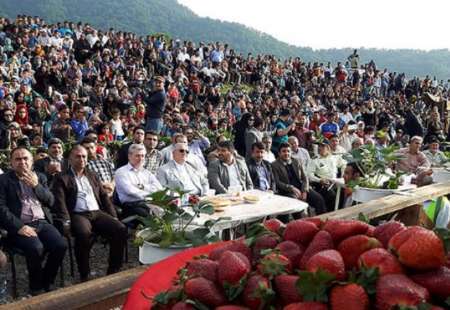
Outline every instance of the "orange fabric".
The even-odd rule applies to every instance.
[[[125,310],[146,310],[150,309],[151,301],[144,297],[143,293],[149,297],[153,297],[163,290],[167,290],[171,286],[172,282],[176,275],[178,270],[184,266],[186,262],[197,256],[210,253],[212,250],[225,244],[225,242],[220,242],[189,249],[167,258],[150,266],[146,272],[139,277],[132,287],[126,298],[123,308]]]

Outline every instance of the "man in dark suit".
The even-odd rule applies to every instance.
[[[34,164],[34,170],[41,173],[46,175],[48,182],[51,184],[54,176],[59,173],[68,169],[68,164],[67,160],[63,158],[63,142],[58,138],[53,138],[48,141],[48,154],[49,156],[42,159],[37,160]]]
[[[291,151],[289,143],[282,143],[279,148],[279,157],[272,165],[273,172],[277,188],[279,194],[305,201],[314,209],[316,214],[321,214],[326,212],[326,205],[323,197],[311,188],[310,188],[309,183],[300,163],[297,159],[291,157]]]
[[[45,175],[31,171],[33,163],[32,155],[26,148],[20,147],[11,151],[11,164],[12,170],[0,176],[0,227],[8,231],[8,243],[22,250],[25,254],[29,276],[29,290],[31,295],[37,295],[43,290],[50,291],[59,268],[63,260],[67,246],[65,240],[51,223],[51,218],[46,208],[52,207],[55,198],[48,188]],[[44,253],[48,253],[47,259],[44,269],[41,265],[45,257]]]
[[[77,145],[71,150],[69,160],[71,167],[67,172],[58,175],[55,179],[53,190],[55,198],[55,211],[58,216],[66,221],[66,225],[71,225],[71,230],[75,238],[75,254],[80,274],[81,281],[87,281],[90,273],[89,259],[89,255],[91,244],[91,239],[93,231],[108,239],[110,247],[108,274],[114,273],[120,270],[127,238],[127,229],[117,218],[116,212],[107,194],[104,190],[97,176],[86,169],[87,159],[87,152],[85,148],[80,145]]]
[[[264,191],[270,190],[275,192],[276,185],[274,179],[271,164],[267,161],[263,159],[265,152],[265,146],[260,142],[255,142],[251,147],[251,158],[247,161],[247,165],[249,172],[254,188]]]
[[[116,169],[117,169],[128,164],[128,151],[129,147],[133,144],[143,144],[145,135],[145,130],[141,127],[136,127],[133,131],[133,141],[130,142],[122,145],[122,146],[118,152],[117,162],[116,165]]]
[[[233,144],[229,141],[223,141],[218,144],[218,154],[219,160],[211,162],[208,168],[208,177],[210,188],[216,190],[216,194],[226,193],[228,191],[229,187],[240,186],[243,191],[249,190],[253,188],[253,185],[245,162],[242,158],[235,155],[235,150]]]

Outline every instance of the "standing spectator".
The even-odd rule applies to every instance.
[[[245,134],[246,159],[250,159],[252,156],[253,151],[252,148],[254,143],[258,142],[262,142],[263,132],[262,132],[264,124],[263,120],[261,118],[257,117],[252,119],[251,117],[248,123],[252,125],[247,130]]]
[[[146,150],[146,155],[145,159],[144,168],[148,170],[153,174],[156,174],[157,169],[162,165],[163,161],[163,157],[161,152],[157,149],[158,143],[158,134],[153,131],[147,131],[145,134],[144,143]]]
[[[85,134],[88,129],[88,124],[86,118],[86,112],[83,106],[79,106],[75,111],[75,113],[74,117],[71,121],[70,124],[73,132],[77,141],[81,141]]]
[[[162,120],[164,113],[165,109],[165,105],[166,95],[164,89],[164,84],[165,80],[162,76],[158,76],[154,78],[154,83],[153,90],[144,100],[147,106],[146,114],[147,118],[146,130],[152,130],[159,134],[162,128],[163,124]]]
[[[273,153],[277,154],[279,146],[283,143],[287,143],[288,139],[288,134],[293,130],[295,130],[295,123],[288,124],[288,122],[290,114],[289,110],[285,109],[280,112],[280,114],[279,118],[277,121],[275,127],[275,132],[272,144],[272,149],[271,149]]]

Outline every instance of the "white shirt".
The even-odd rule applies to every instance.
[[[291,152],[292,152],[292,158],[294,158],[298,160],[302,166],[305,172],[307,168],[310,160],[311,160],[310,156],[307,150],[303,148],[299,147],[298,148],[296,153],[293,149]]]
[[[77,187],[77,199],[75,208],[74,212],[96,211],[100,209],[92,188],[88,179],[85,175],[79,177],[75,175],[75,179]]]
[[[140,201],[145,199],[150,194],[163,188],[155,176],[151,172],[144,168],[137,169],[129,164],[118,169],[115,174],[116,190],[121,203]]]
[[[274,162],[276,159],[274,155],[271,151],[266,151],[263,157],[263,159],[269,162],[270,163]]]
[[[241,184],[239,180],[239,174],[236,162],[235,160],[231,165],[229,165],[225,163],[224,164],[228,171],[229,181],[229,185],[230,187],[235,186],[241,186]]]
[[[312,159],[309,164],[307,170],[307,174],[309,179],[313,182],[320,182],[320,179],[324,178],[327,179],[333,179],[337,178],[338,168],[342,168],[345,163],[340,159],[336,156],[332,155],[328,155],[327,157],[320,157]]]

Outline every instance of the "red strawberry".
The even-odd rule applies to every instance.
[[[343,285],[334,286],[331,291],[330,298],[331,310],[364,310],[368,309],[369,305],[369,300],[368,296],[363,287],[354,283]]]
[[[308,218],[304,218],[303,220],[314,223],[320,230],[321,226],[322,228],[323,222],[320,218],[316,217],[312,217]]]
[[[377,239],[369,237],[365,235],[356,235],[345,239],[339,245],[337,249],[343,257],[346,269],[350,270],[355,267],[356,267],[358,259],[360,255],[368,250],[375,248],[381,248],[382,245]]]
[[[292,273],[292,266],[290,260],[286,257],[280,254],[276,253],[270,253],[263,257],[260,261],[257,266],[257,270],[258,270],[260,274],[267,276],[271,278],[278,275],[286,273]]]
[[[248,308],[246,307],[234,305],[223,305],[225,306],[216,307],[215,310],[248,310]]]
[[[198,276],[203,277],[213,282],[217,282],[217,273],[218,263],[209,259],[203,258],[189,261],[186,266],[187,271],[187,275],[191,278],[198,277]]]
[[[261,251],[268,249],[272,249],[276,247],[279,242],[279,237],[275,234],[265,234],[256,238],[255,242],[253,246],[253,257],[255,260],[259,259],[262,255],[261,256]]]
[[[188,304],[184,302],[180,302],[176,303],[171,309],[174,310],[192,310],[195,308],[190,304]]]
[[[247,283],[242,295],[244,304],[251,309],[261,309],[273,298],[275,294],[271,288],[270,281],[266,278],[260,275],[255,274],[248,279]]]
[[[368,231],[367,229],[366,235],[370,237],[374,237],[376,227],[372,225],[369,224]]]
[[[430,296],[428,290],[414,282],[406,276],[402,274],[389,274],[380,277],[377,282],[376,289],[376,306],[377,310],[388,310],[393,309],[394,306],[415,306],[428,300]]]
[[[389,248],[396,253],[401,263],[408,267],[419,270],[425,270],[434,269],[444,265],[446,260],[444,245],[441,239],[432,231],[417,226],[415,227],[410,227],[392,237],[389,243]]]
[[[378,239],[383,245],[386,249],[388,246],[389,240],[396,234],[401,231],[405,230],[406,228],[403,223],[396,221],[391,221],[384,223],[376,227],[374,233],[374,237]]]
[[[186,281],[184,286],[184,290],[186,294],[189,298],[196,299],[202,303],[208,306],[219,306],[225,304],[226,300],[224,296],[216,285],[211,281],[201,277],[197,277],[199,278],[190,279]]]
[[[425,228],[418,226],[411,226],[397,233],[393,236],[391,238],[388,243],[388,249],[395,249],[399,248],[402,244],[410,238],[410,236],[419,231],[426,230]]]
[[[441,268],[423,273],[412,275],[410,277],[413,281],[422,286],[426,288],[432,295],[437,296],[443,299],[450,297],[450,269],[446,267],[441,267]]]
[[[238,284],[240,280],[244,277],[250,272],[251,268],[250,263],[244,254],[237,252],[227,251],[222,254],[219,261],[218,274],[218,280],[220,284],[225,285],[225,283],[232,285]]]
[[[274,218],[273,219],[269,219],[263,222],[264,227],[268,230],[272,232],[280,235],[282,234],[282,230],[285,228],[285,224],[279,220]]]
[[[370,226],[366,223],[356,220],[331,219],[326,222],[323,227],[323,230],[328,231],[331,235],[333,240],[337,245],[341,241],[351,236],[361,234],[365,234]]]
[[[251,249],[245,244],[243,240],[234,240],[236,241],[231,241],[226,243],[223,247],[217,248],[216,248],[210,252],[209,257],[212,260],[219,260],[222,254],[226,251],[230,251],[239,252],[243,254],[247,257],[249,261],[252,261]]]
[[[292,275],[280,275],[275,277],[274,282],[275,288],[277,295],[280,299],[281,303],[284,305],[302,301],[302,298],[298,291],[296,287],[296,283],[300,276]]]
[[[288,305],[283,308],[283,310],[326,310],[328,309],[326,304],[321,303],[317,302],[302,302],[298,303],[293,303]]]
[[[284,232],[283,239],[306,245],[312,240],[315,234],[319,231],[318,227],[314,224],[310,222],[303,220],[295,220],[288,223]]]
[[[326,250],[318,253],[311,257],[306,264],[306,270],[312,272],[316,272],[319,268],[335,276],[336,280],[344,280],[346,276],[345,269],[345,265],[343,259],[341,255],[338,251],[334,250]]]
[[[320,231],[316,234],[311,242],[306,249],[300,261],[299,267],[300,269],[304,269],[306,265],[306,264],[311,257],[321,251],[330,249],[334,249],[334,246],[333,241],[330,234],[326,231],[321,230],[323,231]]]
[[[358,267],[374,268],[378,268],[379,274],[380,276],[388,274],[399,274],[403,273],[403,269],[397,258],[392,254],[385,249],[381,248],[376,248],[365,252],[361,254],[358,260]]]
[[[283,241],[276,246],[276,249],[280,250],[280,253],[285,256],[290,260],[292,266],[298,266],[300,260],[304,252],[304,250],[303,246],[291,241]]]

